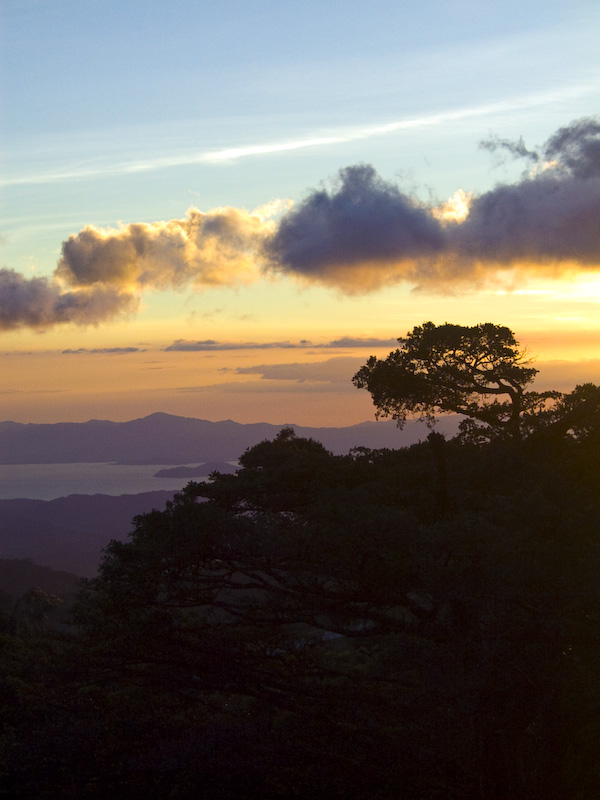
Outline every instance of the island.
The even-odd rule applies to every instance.
[[[160,478],[188,478],[190,479],[202,477],[206,477],[215,471],[224,474],[232,474],[236,472],[237,466],[225,461],[216,461],[214,462],[207,462],[194,466],[180,466],[162,469],[155,473],[153,477]]]

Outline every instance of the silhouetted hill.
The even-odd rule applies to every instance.
[[[237,459],[246,449],[265,439],[273,439],[283,426],[266,423],[243,424],[228,420],[217,422],[175,416],[163,413],[157,413],[127,422],[93,420],[83,423],[30,424],[0,422],[0,463],[16,464],[95,462],[117,462],[127,464],[181,464],[208,461],[224,461]],[[314,438],[335,454],[344,454],[354,447],[361,446],[375,449],[404,447],[426,438],[428,431],[423,423],[409,422],[401,432],[392,421],[380,421],[339,428],[313,428],[290,425],[299,436]],[[454,434],[457,428],[457,417],[441,419],[439,429]]]
[[[31,558],[21,559],[10,559],[0,558],[0,592],[4,592],[14,598],[18,598],[33,587],[38,587],[49,593],[68,600],[74,598],[79,588],[80,576],[60,570],[56,570],[34,563]]]
[[[86,578],[95,575],[103,549],[111,539],[125,540],[132,527],[132,520],[134,516],[156,509],[163,509],[167,500],[173,498],[173,492],[160,491],[131,495],[112,496],[102,495],[74,495],[49,501],[29,499],[0,500],[0,557],[4,559],[34,559],[36,563],[57,570],[63,570]]]

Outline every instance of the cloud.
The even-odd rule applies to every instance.
[[[522,141],[493,140],[484,144],[490,150],[503,149],[536,165],[515,184],[501,185],[479,196],[469,197],[468,213],[449,220],[446,203],[441,210],[421,204],[378,176],[371,166],[361,165],[342,169],[332,188],[312,191],[304,201],[284,215],[276,232],[265,247],[273,271],[338,288],[348,293],[366,292],[404,281],[421,288],[442,289],[462,284],[481,284],[501,270],[514,269],[529,272],[600,268],[600,121],[588,117],[558,130],[540,150],[529,150]]]
[[[596,118],[584,118],[559,129],[547,142],[544,149],[544,154],[547,160],[558,159],[563,167],[567,169],[573,176],[579,179],[585,179],[591,177],[600,178],[600,121]]]
[[[312,349],[331,348],[339,349],[346,348],[358,348],[367,347],[371,348],[397,346],[398,342],[396,338],[385,339],[352,337],[345,337],[322,344],[315,344],[305,339],[298,342],[266,342],[260,343],[252,342],[221,342],[213,339],[201,340],[192,340],[178,339],[163,350],[168,351],[191,351],[195,352],[218,351],[251,350],[282,349],[304,349],[308,347]]]
[[[55,281],[39,277],[27,279],[13,270],[0,268],[0,330],[8,330],[26,327],[37,329],[46,329],[57,324],[72,323],[80,325],[97,324],[121,315],[132,313],[137,309],[138,299],[131,294],[110,286],[99,285],[73,291],[66,291]]]
[[[234,286],[255,280],[260,276],[258,250],[273,226],[263,208],[254,213],[234,208],[220,208],[206,213],[191,208],[185,218],[164,222],[127,224],[115,229],[104,229],[88,226],[62,243],[62,253],[52,278],[26,278],[12,270],[0,270],[0,329],[8,330],[22,327],[47,328],[60,324],[95,325],[137,310],[141,293],[145,290],[161,290],[191,286],[197,289],[219,286]]]
[[[581,83],[558,90],[555,86],[547,91],[515,97],[508,99],[419,116],[407,117],[380,124],[372,124],[331,129],[329,135],[323,135],[322,131],[308,133],[304,138],[248,144],[219,150],[178,152],[167,155],[111,163],[107,162],[94,166],[80,166],[72,165],[50,172],[5,175],[0,182],[0,186],[6,187],[26,185],[55,184],[70,181],[93,179],[109,179],[115,176],[132,175],[185,166],[204,164],[223,164],[250,158],[257,158],[314,148],[321,148],[386,136],[399,132],[437,127],[499,115],[503,116],[526,109],[546,108],[549,102],[555,102],[560,99],[568,100],[593,94],[597,91],[596,83],[592,80],[587,83]]]
[[[169,346],[163,349],[166,351],[182,351],[195,352],[218,351],[274,349],[287,349],[307,346],[307,343],[273,342],[262,343],[250,342],[220,342],[216,340],[187,340],[179,339]]]
[[[62,245],[62,254],[55,274],[69,286],[90,286],[100,283],[137,290],[179,288],[191,285],[197,288],[213,286],[232,286],[259,278],[256,251],[273,226],[258,213],[254,214],[236,208],[221,208],[205,213],[193,208],[188,211],[186,218],[154,223],[132,223],[119,228],[105,230],[89,226],[68,238]]]
[[[101,348],[89,349],[85,348],[71,349],[66,349],[62,351],[62,354],[74,355],[85,354],[114,354],[118,355],[141,352],[139,347],[116,347],[112,348]]]
[[[355,393],[355,388],[347,380],[345,384],[319,381],[267,381],[261,379],[220,383],[205,385],[195,385],[176,387],[174,391],[181,394],[203,394],[226,393],[227,395],[238,394],[246,395],[250,393],[269,396],[274,393],[283,394],[294,394],[298,393],[307,394],[342,394]]]
[[[540,148],[528,148],[523,140],[489,139],[483,146],[525,160],[528,169],[515,184],[501,184],[476,197],[459,189],[448,203],[425,204],[379,176],[372,166],[363,164],[342,168],[332,185],[311,191],[304,200],[278,217],[285,205],[278,201],[252,212],[225,206],[204,213],[192,207],[184,218],[152,223],[137,222],[106,230],[89,226],[65,240],[53,278],[26,278],[11,270],[0,270],[0,329],[51,327],[58,324],[97,324],[136,311],[143,291],[191,288],[238,287],[268,275],[288,276],[304,283],[324,285],[357,295],[401,283],[423,290],[440,291],[479,287],[503,274],[512,279],[533,274],[562,275],[567,271],[600,269],[600,120],[586,117],[560,129]],[[168,350],[231,350],[234,346],[209,340],[193,342],[178,340]],[[307,346],[284,343],[265,345],[247,344],[245,348]],[[337,347],[354,346],[339,339]]]
[[[313,192],[299,205],[284,215],[275,234],[266,245],[266,251],[274,270],[340,287],[349,292],[377,289],[386,284],[397,281],[403,270],[411,271],[411,265],[425,254],[434,255],[444,249],[445,237],[443,226],[428,209],[401,192],[394,184],[383,181],[370,165],[358,165],[341,170],[332,192],[324,188]]]
[[[384,347],[398,347],[398,339],[396,338],[385,339],[373,338],[354,338],[346,336],[321,346],[325,347],[338,348],[356,348],[367,347],[371,348]]]
[[[488,139],[480,142],[480,148],[487,150],[492,153],[499,151],[505,150],[514,158],[523,158],[528,159],[535,163],[539,161],[539,153],[534,150],[529,150],[525,145],[523,138],[521,137],[516,141],[501,138],[496,136],[493,136]]]
[[[235,369],[235,374],[246,375],[258,374],[263,379],[269,381],[293,381],[297,383],[313,382],[331,384],[342,384],[352,390],[351,377],[365,360],[360,358],[338,357],[319,362],[309,363],[296,363],[261,365],[246,367],[239,367]]]
[[[464,223],[450,229],[449,247],[471,264],[476,263],[516,267],[523,263],[541,266],[572,267],[575,262],[581,267],[600,268],[600,122],[590,118],[577,121],[557,131],[538,152],[527,151],[521,141],[515,145],[513,152],[545,167],[524,176],[520,182],[512,185],[502,185],[472,200],[469,212]]]

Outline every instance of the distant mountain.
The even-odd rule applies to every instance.
[[[93,420],[83,423],[27,424],[8,422],[0,422],[0,464],[17,464],[96,462],[116,462],[124,464],[183,464],[235,460],[248,448],[263,440],[274,438],[283,426],[266,423],[242,424],[229,420],[216,422],[157,413],[127,422]],[[384,448],[398,448],[410,445],[426,437],[429,432],[423,423],[409,422],[401,432],[393,421],[380,421],[339,428],[315,428],[290,425],[299,436],[311,437],[321,442],[334,454],[345,454],[353,447]],[[458,417],[447,417],[440,420],[439,429],[451,435],[457,431]]]
[[[0,500],[0,559],[33,559],[37,564],[85,577],[95,576],[103,550],[111,539],[125,540],[132,528],[132,520],[134,516],[156,509],[164,509],[166,501],[172,499],[174,492],[158,491],[131,495],[112,496],[102,495],[74,495],[49,501],[26,499]]]

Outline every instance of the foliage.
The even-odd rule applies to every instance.
[[[4,632],[1,660],[0,797],[74,798],[78,797],[345,798],[427,800],[596,798],[600,715],[600,597],[598,433],[586,412],[586,429],[571,437],[531,437],[517,443],[499,436],[483,447],[435,436],[404,451],[358,449],[345,456],[333,456],[316,441],[298,438],[289,429],[245,452],[236,475],[214,475],[208,483],[190,483],[166,508],[136,517],[128,542],[110,541],[98,575],[79,596],[77,636],[44,635],[29,640]],[[563,401],[579,408],[581,397]]]
[[[446,323],[438,326],[431,322],[426,322],[398,340],[401,346],[382,360],[372,356],[352,379],[357,388],[366,388],[371,394],[379,416],[390,416],[402,426],[409,415],[415,415],[431,424],[439,413],[454,413],[463,415],[468,419],[463,429],[471,439],[501,435],[517,438],[540,417],[549,400],[556,399],[559,393],[524,391],[537,372],[509,328],[489,323],[467,326]]]

